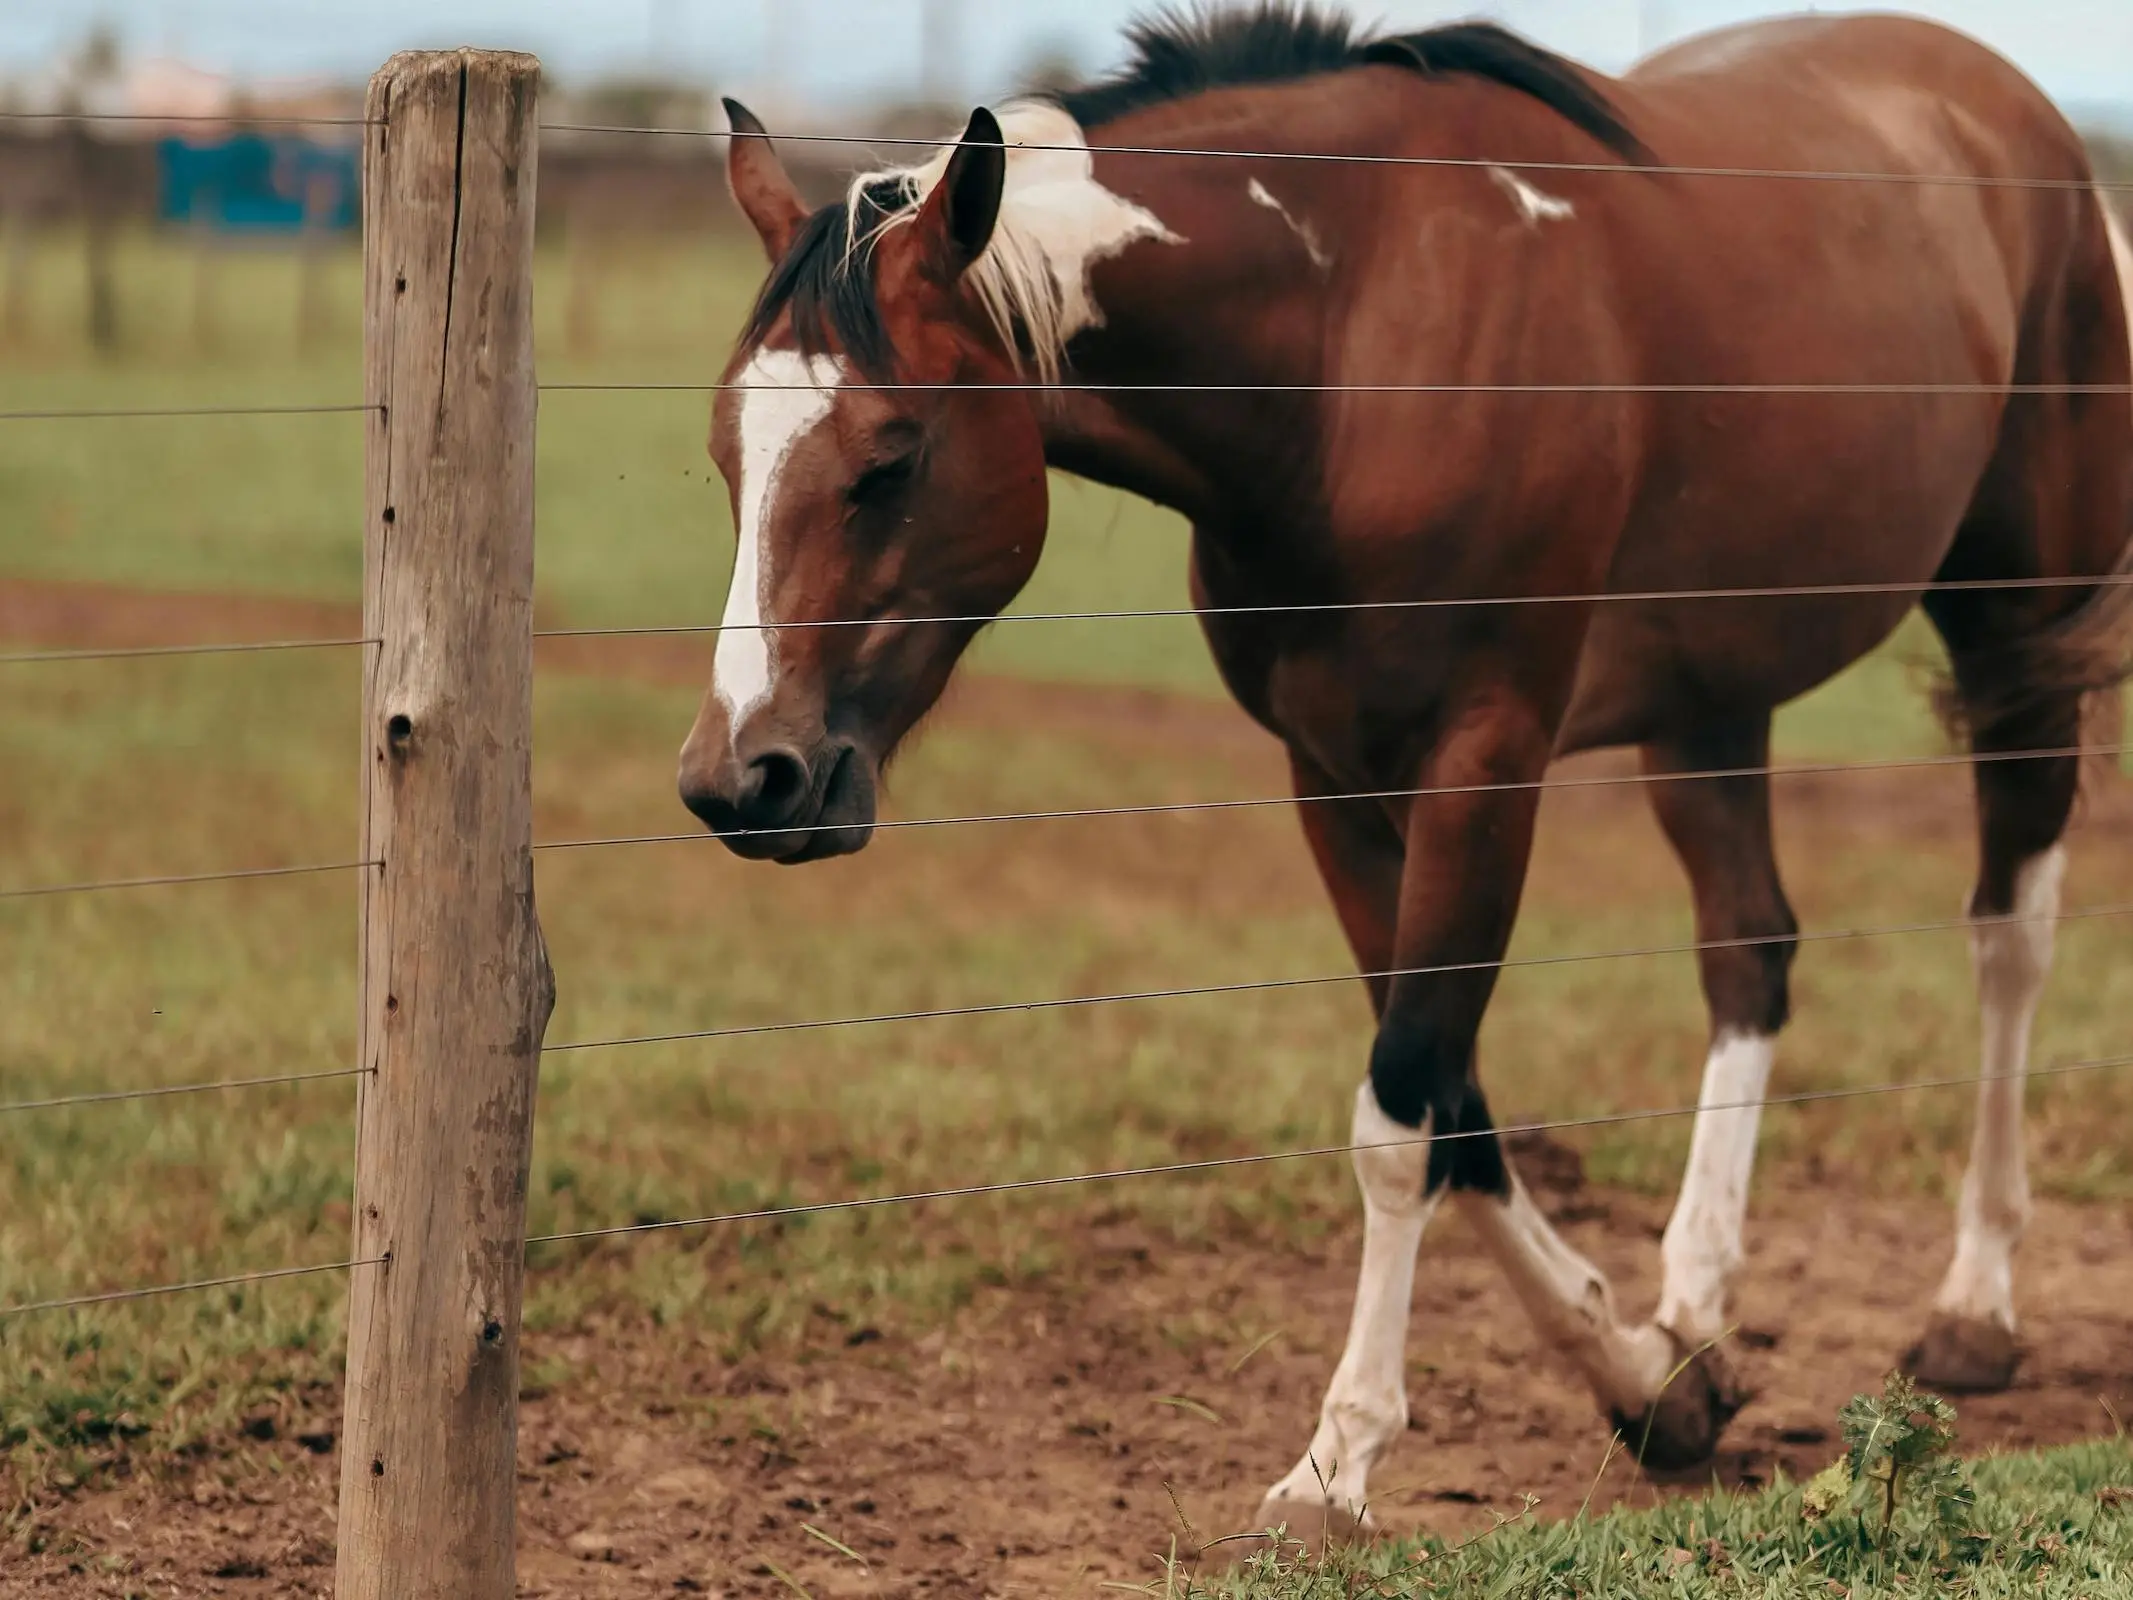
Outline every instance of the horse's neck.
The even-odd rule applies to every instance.
[[[1315,435],[1312,395],[1300,391],[1322,381],[1319,346],[1281,337],[1284,326],[1321,326],[1318,306],[1299,311],[1297,302],[1323,292],[1321,285],[1288,272],[1291,262],[1268,260],[1261,272],[1238,251],[1265,252],[1264,239],[1237,241],[1239,219],[1205,212],[1204,200],[1192,234],[1179,242],[1139,242],[1096,274],[1101,321],[1070,346],[1063,387],[1042,405],[1048,458],[1062,470],[1136,493],[1199,521],[1220,520],[1240,492],[1240,463],[1253,462],[1261,504],[1276,488],[1264,469],[1293,456],[1300,442]],[[1264,390],[1251,396],[1213,391]]]
[[[1067,348],[1066,389],[1045,405],[1048,454],[1056,467],[1152,498],[1196,521],[1293,517],[1321,497],[1309,448],[1320,432],[1318,398],[1308,391],[1326,381],[1330,328],[1341,315],[1339,255],[1368,246],[1369,217],[1345,215],[1318,168],[1305,164],[1247,162],[1220,155],[1113,158],[1093,170],[1096,182],[1114,174],[1163,231],[1134,241],[1088,269],[1094,320]],[[1312,98],[1308,119],[1270,115],[1263,127],[1244,127],[1232,100],[1218,113],[1186,104],[1135,117],[1091,135],[1095,145],[1330,151],[1381,147],[1390,136],[1374,107],[1344,118]]]

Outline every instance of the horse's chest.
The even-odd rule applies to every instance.
[[[1216,615],[1202,617],[1218,669],[1235,699],[1250,716],[1324,773],[1363,788],[1376,781],[1375,775],[1398,767],[1400,751],[1421,720],[1411,695],[1391,692],[1404,676],[1359,665],[1350,641],[1337,627],[1299,628],[1293,622]]]

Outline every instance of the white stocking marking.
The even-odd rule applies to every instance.
[[[740,449],[736,559],[714,661],[713,686],[727,713],[729,740],[737,740],[748,717],[767,698],[773,679],[773,646],[769,621],[771,574],[764,546],[777,478],[795,446],[828,414],[835,389],[843,379],[843,363],[829,358],[805,359],[793,350],[759,350],[738,377]]]
[[[2022,1132],[2024,1084],[2031,1024],[2051,962],[2065,861],[2063,845],[2027,861],[2017,874],[2013,909],[2006,918],[1981,920],[1973,929],[1972,944],[1980,998],[1982,1041],[1978,1110],[1969,1166],[1959,1199],[1956,1253],[1934,1303],[1940,1312],[2015,1329],[2011,1261],[2030,1213]]]
[[[1366,1508],[1368,1473],[1379,1456],[1404,1430],[1408,1415],[1404,1360],[1417,1250],[1438,1198],[1425,1195],[1428,1137],[1385,1116],[1367,1079],[1358,1090],[1352,1126],[1353,1162],[1365,1204],[1365,1234],[1356,1298],[1345,1348],[1323,1403],[1320,1421],[1306,1454],[1267,1497],[1310,1505],[1328,1501],[1360,1517]]]
[[[1706,1061],[1689,1160],[1683,1185],[1662,1246],[1666,1277],[1656,1320],[1690,1348],[1716,1338],[1724,1329],[1728,1286],[1743,1260],[1742,1229],[1755,1156],[1760,1106],[1769,1079],[1774,1041],[1767,1035],[1735,1032],[1719,1034]]]
[[[1514,1176],[1509,1197],[1463,1191],[1460,1200],[1542,1336],[1574,1364],[1604,1406],[1621,1415],[1637,1415],[1661,1392],[1675,1359],[1669,1339],[1655,1324],[1625,1329],[1616,1311],[1610,1285],[1598,1269],[1558,1235]]]

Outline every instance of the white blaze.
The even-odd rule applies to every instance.
[[[759,350],[736,381],[739,389],[739,472],[736,558],[714,661],[713,686],[727,712],[729,741],[736,739],[747,720],[767,697],[773,680],[774,646],[768,613],[772,579],[764,535],[780,474],[794,447],[828,415],[835,390],[844,375],[843,363],[829,358],[804,358],[793,350]]]

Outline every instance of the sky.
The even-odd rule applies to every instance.
[[[761,93],[780,82],[793,97],[818,106],[910,95],[920,82],[921,0],[88,0],[0,0],[0,75],[21,75],[56,57],[101,18],[115,25],[134,54],[174,54],[249,78],[320,74],[361,78],[398,47],[467,44],[532,49],[565,81],[643,70],[652,63],[720,90]],[[2133,125],[2133,0],[1914,0],[1911,8],[1957,25],[2002,49],[2069,107],[2112,110]],[[1355,0],[1358,15],[1405,27],[1486,14],[1598,67],[1620,67],[1646,44],[1796,5],[1714,0]],[[995,96],[1039,53],[1062,50],[1087,68],[1116,59],[1120,25],[1149,0],[931,0],[959,12],[956,84],[962,99]]]

